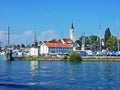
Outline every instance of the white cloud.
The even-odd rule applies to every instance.
[[[55,37],[55,33],[54,30],[50,29],[49,30],[41,32],[40,37],[39,35],[39,40],[42,41],[47,41],[53,39]]]
[[[5,36],[5,31],[0,30],[0,39]]]
[[[33,31],[29,30],[28,31],[24,31],[24,35],[27,35],[28,36],[32,35]]]
[[[5,34],[6,32],[2,30],[0,30],[0,41],[2,45],[6,43],[7,39],[7,35]]]
[[[33,38],[33,31],[31,30],[27,30],[23,32],[23,33],[15,35],[16,34],[12,34],[11,37],[11,44],[22,44],[20,43],[26,44],[30,44],[32,42]]]
[[[34,32],[31,30],[28,30],[24,31],[25,32],[19,34],[15,34],[11,33],[10,36],[10,44],[23,44],[21,43],[26,44],[31,44],[33,42],[34,38]],[[54,39],[52,38],[56,38],[57,40],[58,36],[59,35],[56,35],[54,30],[50,29],[48,30],[40,32],[42,33],[38,32],[36,33],[37,37],[37,40],[40,41],[48,41]],[[6,32],[1,30],[0,33],[0,41],[4,42],[6,46],[7,44],[7,36]]]

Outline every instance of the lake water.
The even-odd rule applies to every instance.
[[[0,58],[0,90],[120,90],[120,62],[85,62],[75,63],[59,61],[18,61],[6,62],[2,59],[4,58]]]

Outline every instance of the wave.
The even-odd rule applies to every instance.
[[[39,86],[28,84],[20,84],[12,83],[8,83],[0,82],[0,87],[5,87],[1,89],[5,90],[3,89],[6,88],[12,88],[12,90],[20,89],[18,90],[22,89],[20,90],[27,90],[25,89],[30,90],[46,90],[44,87],[39,85]]]

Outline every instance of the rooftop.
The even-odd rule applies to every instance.
[[[50,43],[46,42],[45,45],[49,47],[53,47],[60,48],[74,48],[72,46],[68,44],[56,43]]]

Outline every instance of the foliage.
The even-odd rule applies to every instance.
[[[81,50],[82,43],[85,43],[85,46],[90,44],[90,41],[88,36],[82,36],[79,38],[80,39],[75,41],[79,44]],[[85,41],[84,42],[82,41],[84,37]]]
[[[105,32],[104,38],[105,40],[105,46],[106,48],[107,41],[111,35],[111,33],[109,27],[108,27]]]
[[[90,45],[93,51],[95,50],[99,50],[100,48],[99,49],[100,43],[100,38],[99,37],[95,35],[90,35],[92,36],[89,36],[90,41]]]
[[[61,59],[64,61],[65,61],[69,58],[66,56],[65,56]]]
[[[76,41],[79,45],[81,49],[81,46],[82,46],[82,40],[83,40],[83,37],[86,40],[84,42],[85,43],[85,47],[92,47],[93,49],[96,49],[95,47],[99,45],[100,38],[97,36],[96,35],[91,35],[91,36],[82,36],[79,38],[79,40]],[[98,48],[97,49],[98,49]]]
[[[74,41],[78,44],[79,44],[79,49],[81,49],[82,42],[80,41],[82,40],[78,40]]]
[[[95,45],[99,44],[99,37],[95,35],[90,35],[92,36],[89,36],[91,44]]]
[[[117,38],[115,36],[111,36],[111,38],[110,36],[106,43],[106,46],[108,50],[116,51],[118,47],[117,44]]]
[[[75,52],[72,52],[70,55],[70,61],[74,62],[81,61],[82,61],[82,59],[79,53]]]
[[[69,58],[66,56],[64,56],[65,61],[67,59]]]

